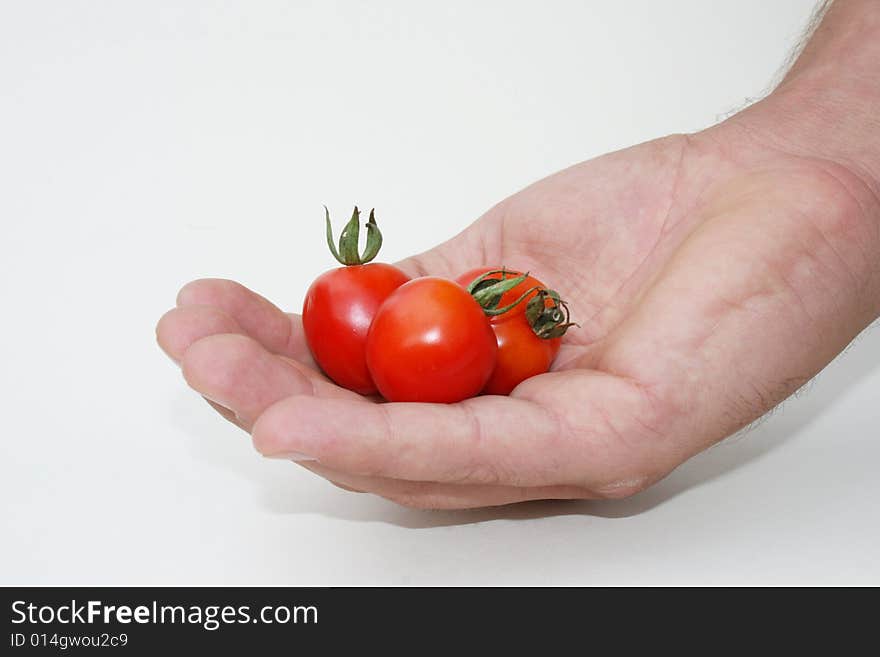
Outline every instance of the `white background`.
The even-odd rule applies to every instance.
[[[388,261],[422,250],[456,233],[492,204],[535,179],[580,160],[667,133],[700,129],[763,92],[807,23],[812,0],[565,2],[4,2],[0,8],[0,286],[3,313],[0,369],[3,439],[0,445],[0,584],[124,584],[617,584],[880,583],[878,511],[880,333],[868,331],[805,391],[752,431],[731,439],[689,462],[652,489],[627,501],[547,503],[465,512],[421,512],[337,489],[292,464],[261,459],[246,436],[222,420],[186,384],[154,343],[154,325],[184,282],[204,275],[235,278],[295,311],[310,280],[333,264],[324,248],[321,204],[327,203],[340,223],[354,203],[378,209]]]

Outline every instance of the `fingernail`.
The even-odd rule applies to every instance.
[[[317,461],[316,457],[311,456],[297,452],[287,452],[283,453],[266,455],[267,458],[290,460],[296,462],[313,461]]]
[[[231,413],[234,412],[226,404],[226,403],[212,397],[204,393],[200,392],[201,396],[207,401],[222,407]]]

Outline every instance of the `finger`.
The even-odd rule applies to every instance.
[[[157,340],[160,346],[170,358],[179,364],[185,352],[193,342],[209,335],[224,333],[237,333],[242,332],[236,322],[223,312],[211,306],[189,306],[181,308],[174,308],[161,317],[156,328]],[[245,428],[233,411],[203,396],[208,404],[224,418],[241,428]]]
[[[571,486],[527,487],[445,484],[353,475],[329,469],[314,462],[301,462],[301,466],[321,476],[339,487],[352,492],[376,494],[404,506],[426,509],[463,509],[496,506],[543,499],[587,499],[591,494],[584,489]]]
[[[235,334],[246,335],[245,331],[230,317],[214,306],[196,305],[172,309],[161,318],[157,330],[157,337],[162,348],[178,363],[184,352],[197,340],[210,335],[223,334]],[[306,376],[327,380],[325,375],[307,364],[295,361],[301,365],[301,369]]]
[[[329,383],[319,375],[299,363],[270,353],[257,341],[249,337],[236,334],[219,334],[203,338],[192,344],[183,356],[182,365],[184,377],[190,386],[210,400],[233,411],[244,428],[250,428],[254,420],[269,406],[289,395],[315,395],[346,400],[352,403],[366,403],[359,395]]]
[[[658,420],[647,415],[654,409],[642,390],[629,381],[596,372],[560,372],[538,376],[521,386],[522,397],[485,396],[450,405],[413,403],[357,404],[341,399],[292,396],[269,407],[252,428],[255,447],[268,456],[290,452],[314,457],[321,465],[347,473],[419,481],[522,486],[575,485],[600,491],[633,477],[631,468],[639,468],[638,476],[647,478],[655,469],[668,467],[658,461],[664,442],[646,428]]]
[[[216,307],[236,321],[246,333],[265,346],[267,350],[293,358],[303,363],[312,364],[313,360],[306,344],[299,315],[286,313],[265,298],[234,281],[223,279],[198,279],[187,284],[178,292],[177,305],[181,307],[195,305],[207,305]]]
[[[194,305],[169,310],[160,319],[156,328],[157,340],[160,346],[174,361],[179,363],[185,352],[195,341],[210,335],[225,333],[245,333],[237,322],[224,312],[214,306]]]

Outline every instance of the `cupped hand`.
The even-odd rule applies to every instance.
[[[454,276],[479,265],[502,265],[532,272],[567,298],[578,328],[568,331],[552,372],[524,381],[509,397],[481,396],[453,405],[375,402],[333,385],[315,368],[304,342],[300,320],[234,282],[212,279],[193,281],[181,290],[175,308],[162,317],[156,330],[161,347],[181,365],[187,382],[228,419],[252,434],[255,448],[266,456],[290,459],[346,489],[374,493],[411,507],[442,508],[489,506],[534,499],[623,497],[640,491],[695,454],[761,416],[818,372],[878,313],[878,275],[871,254],[878,249],[877,201],[861,178],[844,166],[821,158],[790,155],[761,120],[729,122],[700,133],[663,138],[579,164],[540,181],[498,204],[462,233],[434,249],[398,264],[411,275]]]

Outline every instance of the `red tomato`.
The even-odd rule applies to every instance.
[[[524,380],[548,371],[560,347],[561,338],[545,339],[537,337],[523,314],[519,313],[492,323],[498,346],[498,354],[495,369],[482,392],[486,394],[507,395]]]
[[[407,401],[453,403],[477,395],[485,385],[494,368],[497,349],[496,339],[482,308],[464,288],[453,281],[434,277],[416,278],[401,286],[386,299],[376,314],[367,339],[366,352],[367,366],[380,393],[389,401]]]
[[[338,384],[362,394],[374,394],[377,390],[367,369],[365,352],[367,335],[373,318],[382,302],[396,289],[409,280],[408,276],[394,266],[382,263],[366,264],[376,256],[382,244],[382,238],[372,210],[366,223],[367,235],[364,253],[358,253],[360,221],[359,209],[355,207],[351,218],[341,233],[338,247],[334,244],[329,214],[325,207],[326,234],[328,246],[334,257],[344,266],[324,273],[311,284],[304,301],[302,319],[306,341],[315,360],[325,373]]]
[[[490,324],[496,336],[498,351],[495,368],[482,392],[486,394],[507,395],[520,383],[528,378],[548,371],[560,347],[561,338],[538,338],[527,319],[525,311],[527,302],[535,296],[536,292],[527,296],[523,301],[507,312],[490,318]],[[529,275],[525,281],[504,294],[498,304],[499,309],[514,302],[529,289],[535,287],[545,287],[541,281]],[[483,267],[467,272],[456,279],[461,285],[466,286],[483,274],[502,268],[498,267]],[[501,280],[501,274],[493,274],[489,278],[495,280]],[[520,272],[510,271],[510,275],[517,276]]]
[[[315,360],[324,372],[337,384],[362,394],[372,394],[377,391],[366,365],[366,341],[371,322],[379,307],[392,292],[410,279],[403,272],[394,266],[382,263],[372,263],[364,265],[344,266],[324,273],[313,282],[306,295],[303,307],[303,326],[307,343]]]

